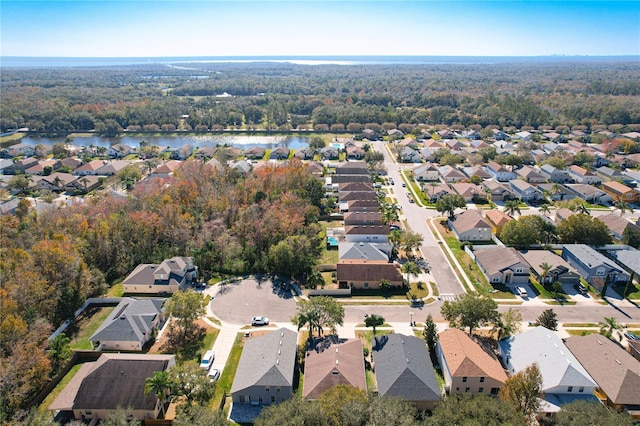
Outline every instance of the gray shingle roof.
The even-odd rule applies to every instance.
[[[622,272],[622,269],[609,259],[589,246],[584,244],[565,244],[562,249],[572,254],[585,265],[591,268],[593,268],[599,265],[605,265],[616,271]]]
[[[231,391],[235,393],[253,386],[292,386],[296,359],[297,343],[297,333],[285,328],[281,328],[268,334],[250,339],[245,344],[237,369]]]
[[[507,356],[516,372],[521,371],[532,364],[537,362],[543,381],[542,389],[546,390],[561,386],[576,386],[595,387],[596,384],[584,368],[554,332],[542,326],[538,326],[520,334],[499,341],[502,353]]]
[[[640,275],[640,251],[636,249],[630,248],[627,250],[618,250],[614,251],[612,255],[614,256],[617,263],[639,275]]]
[[[143,341],[145,333],[151,330],[154,321],[157,316],[161,314],[164,301],[163,299],[145,299],[139,300],[131,298],[124,298],[101,325],[90,339],[92,342],[103,341]]]
[[[441,393],[427,349],[424,341],[415,337],[398,334],[376,336],[373,349],[373,357],[375,364],[375,371],[379,395],[384,396],[393,396],[402,398],[408,401],[436,401],[440,399]]]
[[[389,244],[383,244],[367,243],[361,242],[363,243],[342,243],[338,245],[339,255],[339,259],[360,259],[369,260],[388,261],[391,245]]]

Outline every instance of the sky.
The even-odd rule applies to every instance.
[[[163,1],[93,0],[60,1],[0,0],[0,56],[73,57],[165,57],[188,56],[269,56],[416,55],[461,56],[640,55],[640,1],[429,1],[315,1],[311,0],[285,1],[227,1],[205,0],[189,1],[167,0]]]

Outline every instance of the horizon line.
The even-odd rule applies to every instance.
[[[269,58],[273,57],[284,58],[376,58],[385,57],[392,58],[405,57],[416,58],[433,57],[456,58],[533,58],[542,57],[559,58],[588,57],[592,58],[603,57],[640,57],[640,54],[619,54],[603,55],[599,54],[595,55],[585,54],[546,54],[524,55],[457,55],[425,54],[406,55],[388,54],[341,54],[331,55],[327,54],[319,55],[278,55],[280,54],[266,55],[190,55],[168,56],[62,56],[14,55],[0,55],[0,58],[58,58],[87,59],[147,58]]]

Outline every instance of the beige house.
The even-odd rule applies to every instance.
[[[492,238],[492,227],[484,219],[479,210],[474,209],[470,209],[456,216],[454,220],[449,219],[449,226],[460,241],[490,241]]]
[[[403,277],[398,266],[394,264],[383,261],[351,260],[345,260],[337,264],[336,277],[339,287],[345,289],[349,288],[362,289],[379,289],[381,280],[386,280],[394,287],[399,287],[403,285]]]
[[[507,379],[507,375],[498,360],[489,349],[483,347],[465,332],[455,328],[442,331],[439,335],[436,351],[445,381],[445,391],[450,394],[461,394],[466,393],[496,395]]]
[[[173,258],[164,260],[161,264],[140,264],[126,277],[123,283],[125,293],[170,294],[188,285],[196,278],[197,272],[196,268],[191,257],[173,257]]]
[[[144,395],[145,380],[156,372],[165,371],[175,365],[175,355],[117,354],[110,354],[104,353],[96,362],[86,362],[49,407],[49,410],[58,410],[73,411],[75,420],[106,419],[115,409],[123,407],[130,407],[132,417],[142,420],[157,419],[161,409],[161,403],[155,394]]]
[[[511,247],[492,246],[488,248],[477,249],[474,253],[476,262],[491,284],[503,284],[511,286],[527,284],[530,276],[530,266],[518,251]]]

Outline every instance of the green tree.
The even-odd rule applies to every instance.
[[[254,422],[255,426],[295,426],[299,425],[312,426],[326,426],[327,422],[319,408],[319,403],[316,401],[305,401],[300,398],[294,397],[277,404],[273,404],[263,408],[259,416]]]
[[[544,262],[538,266],[541,269],[542,273],[542,277],[541,284],[545,286],[546,280],[546,279],[550,271],[550,270],[554,268],[546,262]]]
[[[494,324],[493,330],[492,331],[496,333],[497,340],[502,340],[502,339],[513,335],[519,332],[520,330],[522,320],[522,316],[519,311],[512,308],[509,308],[506,312],[498,314],[498,317]]]
[[[136,182],[137,182],[142,178],[142,174],[138,166],[132,164],[122,169],[116,173],[116,177],[123,187],[127,190],[132,189]]]
[[[271,273],[286,275],[292,277],[311,271],[314,266],[320,250],[318,241],[310,238],[305,235],[293,235],[285,238],[269,248],[268,256]]]
[[[620,330],[624,327],[620,324],[615,317],[606,317],[598,323],[600,330],[600,334],[602,334],[611,339],[615,330]]]
[[[640,248],[640,229],[635,226],[628,226],[624,229],[622,237],[622,243],[628,245],[637,249]]]
[[[380,207],[382,211],[382,222],[386,224],[390,224],[399,221],[399,208],[397,204],[391,203],[383,203]]]
[[[413,274],[417,276],[420,271],[420,269],[416,263],[410,261],[405,263],[404,263],[401,268],[402,272],[406,274],[407,274],[407,282],[410,282],[410,278]]]
[[[422,334],[430,353],[433,359],[435,356],[435,351],[437,340],[437,326],[430,312],[426,319]]]
[[[402,238],[401,243],[403,248],[407,254],[411,253],[413,250],[418,248],[422,245],[423,241],[423,236],[419,233],[415,232],[411,230],[405,230],[402,234]]]
[[[558,324],[557,315],[553,309],[550,308],[543,311],[537,318],[535,322],[535,325],[544,327],[550,330],[556,331]]]
[[[373,329],[373,333],[375,336],[376,332],[377,327],[382,325],[385,323],[385,319],[381,316],[375,314],[371,314],[365,318],[365,326],[368,327],[372,327]]]
[[[615,209],[620,211],[620,216],[623,216],[625,212],[630,211],[632,212],[633,210],[626,202],[621,200],[614,203],[614,205]]]
[[[71,339],[67,337],[63,332],[49,342],[49,355],[51,359],[52,370],[54,376],[58,372],[67,360],[71,357],[72,351],[70,345]]]
[[[467,394],[459,395],[454,394],[447,397],[440,401],[426,424],[430,426],[449,426],[453,425],[462,426],[474,426],[478,425],[493,426],[522,426],[526,421],[524,414],[512,409],[499,399],[486,395],[471,395]]]
[[[496,321],[498,317],[497,303],[490,297],[473,292],[458,295],[453,301],[445,301],[441,308],[441,313],[445,320],[449,321],[449,326],[462,329],[469,327],[469,334],[472,334],[474,329]]]
[[[549,204],[542,204],[539,208],[539,212],[543,214],[548,215],[550,212],[550,208]]]
[[[222,410],[213,410],[209,407],[197,405],[190,405],[180,404],[176,410],[176,416],[172,423],[173,426],[225,426],[231,423],[227,421],[225,412]]]
[[[313,333],[313,328],[318,329],[318,335],[321,336],[324,328],[329,328],[332,334],[336,334],[336,325],[343,325],[344,315],[344,307],[333,298],[325,296],[311,298],[307,300],[302,299],[297,302],[297,313],[292,317],[291,321],[300,328],[302,324],[309,324],[310,328],[310,337]]]
[[[512,216],[516,213],[521,216],[520,204],[520,200],[515,199],[517,200],[508,200],[504,203],[505,207],[505,211],[508,215]]]
[[[582,426],[586,425],[609,426],[634,426],[634,421],[627,413],[611,410],[605,405],[601,403],[579,400],[563,405],[561,410],[554,415],[553,426]]]
[[[117,407],[116,410],[112,411],[106,418],[100,421],[101,426],[139,426],[143,423],[136,418],[133,417],[133,410],[131,407],[125,408],[121,407]]]
[[[180,355],[186,358],[194,357],[199,348],[199,340],[204,337],[205,331],[202,327],[196,324],[196,320],[200,318],[205,312],[204,299],[201,294],[195,292],[190,289],[186,291],[179,291],[175,292],[165,305],[166,313],[172,319],[167,334],[167,341],[165,344],[165,349],[171,352],[176,352]]]
[[[150,377],[146,378],[145,382],[144,393],[146,395],[153,394],[157,397],[161,404],[160,414],[163,418],[165,411],[165,406],[172,384],[168,371],[157,371]]]
[[[188,405],[198,404],[204,406],[212,398],[215,391],[216,384],[210,381],[206,370],[200,368],[198,364],[191,362],[185,362],[169,370],[169,380],[172,385],[171,392],[172,394],[185,397]]]
[[[507,379],[504,386],[499,390],[499,398],[503,401],[514,406],[516,410],[522,413],[532,423],[540,407],[539,398],[543,398],[542,383],[542,377],[537,365],[535,363],[518,372]]]
[[[323,415],[325,417],[327,425],[339,426],[347,424],[360,424],[367,417],[366,412],[366,408],[368,405],[367,391],[343,384],[335,386],[323,392],[320,396],[318,402]],[[353,419],[357,423],[352,423]]]
[[[475,174],[473,175],[472,175],[470,179],[470,183],[472,183],[476,185],[480,185],[483,181],[483,179],[479,176]]]
[[[307,287],[312,288],[310,289],[315,289],[319,286],[324,287],[326,283],[322,274],[320,271],[314,269],[308,274],[306,283]]]
[[[466,207],[466,202],[463,197],[457,194],[447,194],[440,198],[436,203],[436,211],[437,211],[443,214],[448,212],[449,218],[453,218],[457,208],[462,208]]]
[[[609,231],[605,224],[599,219],[583,214],[579,214],[571,216],[560,222],[557,228],[559,238],[561,243],[570,244],[585,244],[595,246],[602,246],[611,242]]]

